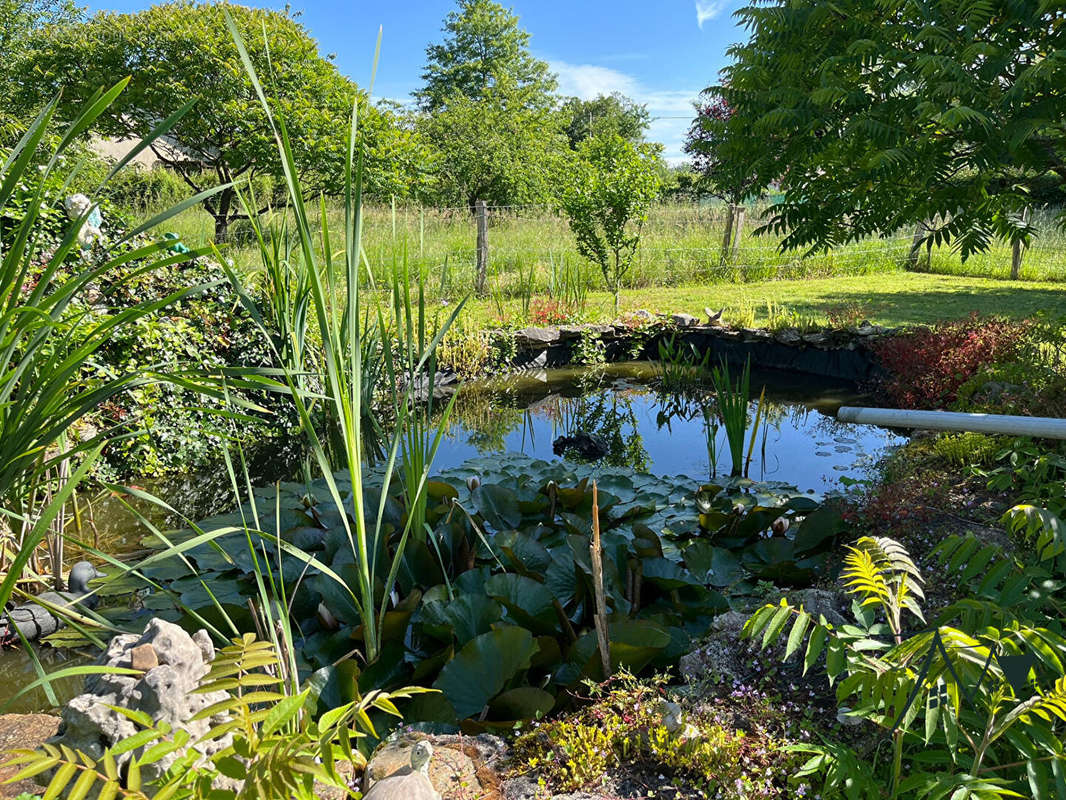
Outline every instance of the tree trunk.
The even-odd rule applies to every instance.
[[[743,232],[746,210],[744,205],[740,205],[736,207],[735,220],[735,231],[732,244],[732,256],[735,261],[738,254]]]
[[[1020,276],[1020,270],[1024,254],[1026,248],[1024,242],[1020,239],[1015,239],[1012,243],[1011,280],[1019,280]],[[1022,219],[1022,223],[1027,223],[1029,216],[1029,210],[1028,208],[1023,212]]]
[[[228,228],[231,221],[230,214],[235,193],[232,187],[224,189],[220,194],[217,205],[212,214],[214,218],[215,226],[214,239],[216,244],[226,243],[229,238]]]
[[[907,257],[906,266],[907,270],[913,270],[918,266],[919,254],[923,235],[926,229],[925,223],[919,223],[916,227],[913,235],[909,252]]]

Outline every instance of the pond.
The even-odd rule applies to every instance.
[[[605,452],[594,460],[596,465],[623,466],[660,475],[687,475],[697,480],[710,480],[714,474],[705,413],[713,400],[705,388],[667,397],[657,391],[658,367],[645,361],[590,367],[579,367],[530,372],[501,379],[468,383],[459,393],[453,417],[434,464],[434,470],[447,470],[475,457],[511,451],[549,461],[560,459],[553,446],[559,437],[587,434],[603,445]],[[842,479],[860,480],[878,459],[907,440],[889,429],[836,422],[835,413],[839,406],[863,401],[853,387],[790,374],[753,372],[751,384],[753,395],[765,388],[764,425],[752,453],[749,474],[752,479],[787,483],[817,495],[843,488]],[[233,506],[224,469],[211,474],[142,482],[143,487],[165,499],[182,513],[196,519]],[[135,552],[145,532],[120,502],[108,500],[95,506],[102,547],[113,554]],[[16,649],[0,653],[0,701],[38,677],[28,654]],[[83,662],[88,654],[40,648],[46,672]],[[38,711],[52,705],[39,689],[15,701],[6,711]],[[731,465],[724,430],[713,436],[718,477],[729,475]],[[81,678],[72,678],[55,687],[60,704],[80,691]],[[177,521],[143,505],[140,510],[160,525],[178,525]],[[264,476],[263,483],[282,476]]]
[[[713,398],[707,390],[697,388],[683,396],[663,394],[656,389],[659,372],[655,363],[630,361],[594,368],[582,367],[546,370],[470,385],[460,393],[452,424],[435,461],[436,469],[452,468],[471,458],[510,450],[546,460],[559,459],[553,445],[559,437],[589,434],[606,447],[601,463],[664,475],[684,474],[700,480],[729,474],[732,467],[724,429],[711,430],[705,413],[713,410]],[[783,482],[820,494],[843,487],[841,479],[859,480],[885,453],[906,441],[905,437],[885,428],[837,422],[834,415],[840,406],[864,401],[852,385],[831,383],[800,375],[777,372],[753,372],[751,382],[753,396],[766,387],[763,423],[750,459],[749,475],[753,480]],[[758,401],[751,402],[749,419],[754,420]],[[708,433],[714,433],[713,457]]]

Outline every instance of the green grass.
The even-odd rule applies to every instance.
[[[750,221],[736,260],[724,266],[719,261],[723,225],[720,207],[662,206],[654,209],[645,228],[641,251],[620,301],[621,310],[683,311],[701,316],[703,308],[724,309],[732,324],[766,324],[783,313],[801,321],[824,321],[828,315],[860,316],[885,325],[925,323],[977,313],[1025,317],[1042,310],[1056,311],[1066,306],[1066,237],[1042,220],[1043,234],[1026,253],[1019,282],[1008,281],[1011,253],[1005,243],[963,262],[946,249],[934,249],[928,264],[922,252],[922,272],[905,272],[902,268],[910,237],[856,244],[827,255],[800,259],[778,253],[770,237],[750,237]],[[556,298],[565,294],[558,283],[563,263],[589,293],[584,308],[571,313],[575,320],[598,321],[612,317],[611,296],[603,291],[603,278],[579,257],[565,221],[541,207],[496,210],[491,219],[489,297],[471,304],[464,313],[465,329],[505,323],[522,325],[532,321],[528,308],[546,299],[553,288]],[[365,210],[364,246],[371,264],[382,280],[398,244],[407,249],[411,271],[422,274],[429,298],[442,308],[472,291],[474,271],[475,224],[466,209],[436,210],[378,207]],[[209,243],[213,233],[212,221],[202,209],[193,208],[167,224],[193,246]],[[235,239],[223,249],[242,272],[259,270],[258,251],[247,239],[247,222],[234,226]],[[342,226],[339,208],[329,207],[327,212],[332,230]],[[318,211],[309,212],[313,224]]]
[[[930,322],[965,316],[973,312],[1023,318],[1041,311],[1066,312],[1066,284],[1001,280],[904,272],[883,274],[821,279],[767,281],[737,285],[724,284],[642,288],[622,291],[619,307],[624,311],[643,309],[663,313],[686,312],[701,317],[703,308],[725,309],[724,320],[736,324],[750,324],[746,317],[754,315],[754,323],[766,324],[768,302],[799,316],[821,318],[847,307],[873,322],[890,326]],[[464,312],[468,325],[490,325],[500,316],[497,302],[490,299],[469,303]],[[606,291],[590,292],[583,318],[591,322],[611,317],[612,298]],[[512,322],[521,322],[521,304],[515,300],[504,303],[504,316]]]

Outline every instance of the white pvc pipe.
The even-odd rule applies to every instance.
[[[900,428],[971,432],[1066,440],[1066,419],[988,414],[850,407],[842,406],[837,413],[838,421]]]

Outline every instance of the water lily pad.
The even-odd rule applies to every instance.
[[[442,670],[433,687],[441,690],[454,708],[457,716],[461,719],[479,714],[494,696],[499,694],[520,671],[528,668],[537,646],[530,631],[514,626],[500,626],[490,632],[483,634],[468,642]]]

